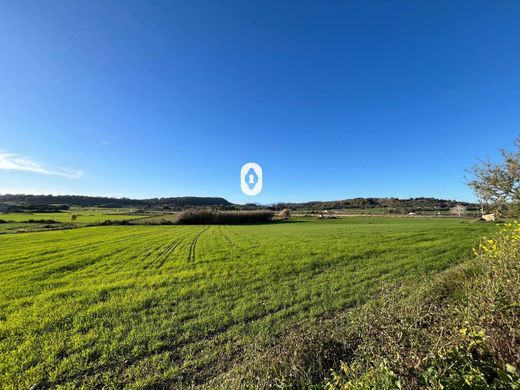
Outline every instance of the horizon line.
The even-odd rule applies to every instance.
[[[386,196],[362,196],[323,200],[291,201],[281,201],[267,202],[263,203],[254,201],[242,203],[236,203],[229,200],[225,196],[193,195],[161,196],[149,197],[144,198],[112,195],[93,195],[71,194],[60,194],[14,193],[0,193],[0,197],[7,196],[46,196],[57,197],[61,196],[68,197],[75,197],[103,198],[118,199],[126,199],[139,201],[143,201],[155,199],[184,198],[221,198],[232,204],[237,205],[255,204],[260,205],[289,204],[297,204],[319,202],[325,203],[328,202],[335,202],[344,200],[363,199],[394,199],[398,200],[421,199],[432,199],[446,201],[451,201],[470,204],[479,204],[478,201],[471,201],[446,198],[440,198],[433,196],[402,197]]]

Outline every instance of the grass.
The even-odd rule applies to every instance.
[[[150,225],[171,224],[175,224],[178,218],[179,212],[172,212],[174,213],[162,214],[152,214],[152,215],[137,219],[132,221],[131,224],[142,225]]]
[[[57,222],[71,222],[87,224],[88,223],[97,223],[109,220],[119,221],[122,220],[129,220],[141,218],[143,217],[139,215],[112,213],[106,213],[91,211],[68,211],[66,212],[44,213],[6,213],[0,214],[0,219],[7,221],[18,222],[23,222],[33,220],[53,220]],[[76,215],[77,219],[73,222],[71,216]]]
[[[520,388],[520,261],[520,226],[517,222],[508,224],[490,237],[482,239],[474,257],[416,284],[405,285],[398,289],[389,290],[372,300],[349,311],[337,311],[334,316],[314,324],[304,323],[292,330],[274,345],[263,350],[250,350],[241,364],[212,383],[222,388],[288,388],[365,389],[514,389]]]
[[[108,226],[23,234],[0,235],[0,383],[7,388],[29,387],[34,384],[94,387],[100,385],[136,387],[167,385],[203,384],[240,364],[243,351],[271,345],[300,323],[314,324],[337,312],[355,308],[374,299],[384,286],[412,285],[467,259],[479,236],[493,229],[493,225],[472,223],[457,219],[352,218],[324,221],[304,219],[270,225],[246,226]]]
[[[0,213],[0,234],[11,233],[22,233],[75,228],[94,224],[130,222],[135,223],[141,220],[147,219],[147,215],[131,214],[126,210],[102,210],[102,211],[82,209],[51,213]]]

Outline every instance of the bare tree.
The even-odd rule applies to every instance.
[[[520,136],[516,142],[516,150],[511,152],[504,149],[500,149],[502,160],[499,164],[486,161],[482,161],[473,167],[469,172],[472,176],[469,182],[469,186],[475,191],[481,202],[488,206],[489,211],[499,214],[503,214],[508,210],[513,214],[518,214],[520,210]]]
[[[451,213],[459,216],[460,217],[466,213],[466,207],[462,205],[457,205],[450,209],[450,211]]]

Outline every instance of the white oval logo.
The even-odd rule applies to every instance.
[[[250,162],[242,166],[240,177],[241,190],[245,195],[252,196],[258,195],[262,191],[263,183],[263,174],[262,169],[259,164],[254,163]]]

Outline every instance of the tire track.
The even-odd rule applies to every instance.
[[[107,242],[112,246],[131,240],[141,239],[154,234],[154,232],[144,232],[134,233],[133,233],[124,237],[114,239],[109,236],[107,237],[100,238],[99,241],[70,245],[71,240],[86,239],[82,236],[70,238],[61,242],[54,250],[41,252],[40,250],[34,251],[24,256],[19,257],[9,260],[13,267],[17,266],[18,268],[25,267],[26,263],[29,262],[35,264],[35,257],[38,263],[56,259],[55,258],[58,252],[62,257],[73,255],[74,256],[79,256],[93,251],[106,246]]]
[[[70,260],[63,260],[72,257],[74,257],[74,263],[82,264],[87,264],[82,268],[87,268],[95,264],[100,260],[104,258],[112,258],[124,256],[128,258],[132,258],[133,249],[131,248],[136,246],[126,244],[129,240],[142,244],[158,233],[154,231],[146,231],[144,232],[133,232],[131,234],[120,237],[113,238],[109,236],[105,238],[104,244],[110,243],[110,250],[104,251],[98,251],[101,247],[101,242],[89,243],[82,244],[77,247],[65,248],[59,248],[52,253],[43,255],[35,254],[30,267],[26,264],[31,260],[26,260],[20,261],[16,260],[10,264],[10,267],[2,267],[13,271],[23,269],[29,278],[33,279],[32,273],[45,269],[44,274],[50,277],[54,272],[59,272],[61,263],[66,264]],[[13,275],[14,280],[21,275]]]
[[[188,236],[194,232],[193,228],[182,232],[176,236],[170,243],[164,244],[154,248],[146,254],[146,255],[142,260],[144,264],[144,269],[154,268],[156,269],[161,267],[166,261],[169,256],[184,240]],[[152,256],[152,259],[148,263],[146,260]],[[169,237],[165,237],[160,240],[168,238]],[[154,259],[153,257],[153,256],[157,255]]]
[[[189,231],[189,232],[179,237],[170,244],[158,257],[156,261],[155,268],[157,269],[161,268],[168,259],[170,256],[181,243],[183,243],[187,236],[188,237],[192,232],[193,231]]]
[[[226,243],[230,246],[234,245],[233,244],[227,233],[224,230],[226,229],[222,229],[222,225],[219,225],[219,232],[220,234],[223,238]]]
[[[194,262],[195,260],[195,251],[197,243],[198,240],[203,233],[209,229],[209,226],[203,228],[194,238],[192,241],[189,249],[188,262]]]

